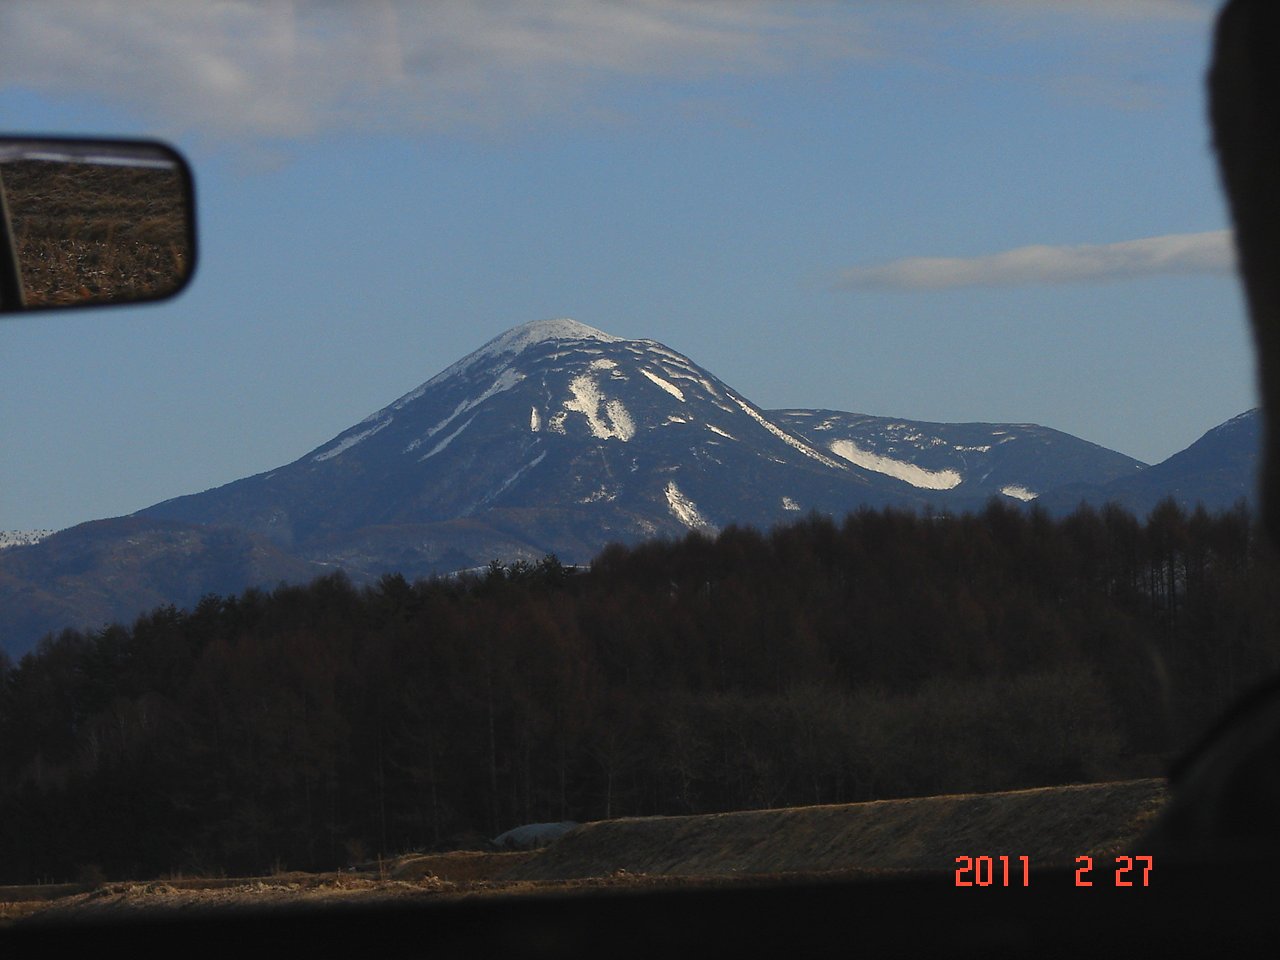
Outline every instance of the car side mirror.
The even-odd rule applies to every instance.
[[[0,314],[40,309],[153,301],[172,297],[188,285],[196,262],[194,192],[190,167],[179,153],[160,142],[92,139],[0,137]]]

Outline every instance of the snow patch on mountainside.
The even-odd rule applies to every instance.
[[[459,416],[479,405],[498,393],[511,389],[524,379],[524,374],[518,372],[507,366],[500,373],[491,385],[477,397],[460,402],[451,414],[428,430],[424,437],[431,437],[443,429]]]
[[[50,529],[37,529],[35,530],[14,530],[0,531],[0,550],[12,547],[34,544],[51,535],[57,531]]]
[[[615,435],[626,442],[635,435],[635,427],[628,411],[621,401],[616,399],[610,399],[606,404],[606,412],[614,427]]]
[[[1036,499],[1038,494],[1021,485],[1007,485],[1002,487],[1000,491],[1003,495],[1026,502]]]
[[[681,492],[674,481],[669,481],[665,489],[665,493],[669,509],[673,516],[690,529],[700,529],[714,532],[717,528],[701,515],[695,503]]]
[[[616,499],[617,493],[610,490],[602,483],[594,492],[583,498],[579,499],[578,503],[585,504],[598,502],[600,501],[611,502]]]
[[[963,478],[957,471],[949,469],[938,471],[931,471],[913,464],[883,456],[861,449],[852,440],[836,440],[831,443],[829,449],[837,455],[860,467],[902,480],[918,488],[934,490],[947,490],[959,485]]]
[[[443,450],[449,445],[451,441],[468,428],[475,419],[474,415],[462,425],[439,442],[426,454],[419,458],[419,462],[425,461]]]
[[[571,399],[564,402],[563,406],[565,410],[584,414],[591,434],[600,439],[617,438],[627,442],[635,435],[635,425],[624,404],[615,398],[605,401],[597,383],[589,374],[581,374],[570,382]],[[600,417],[603,405],[604,417]]]
[[[682,391],[668,381],[654,374],[647,369],[641,368],[641,373],[656,385],[681,402],[686,402],[685,397]]]
[[[737,439],[724,430],[712,424],[706,424],[707,429],[719,435],[731,440],[735,440]]]
[[[800,506],[795,500],[788,496],[782,496],[782,506],[785,511],[797,511],[802,510]]]
[[[818,452],[811,447],[781,429],[764,418],[738,397],[730,394],[730,398],[746,413],[772,434],[802,453],[826,465],[836,469],[844,469],[842,465]]]
[[[393,417],[388,417],[374,426],[357,434],[348,437],[340,441],[329,449],[313,456],[312,460],[316,462],[324,461],[337,456],[388,426],[392,421]]]
[[[404,395],[392,405],[392,409],[399,409],[419,398],[432,386],[464,372],[482,361],[510,355],[514,356],[541,342],[557,340],[594,340],[606,343],[622,342],[623,338],[617,337],[569,318],[557,318],[530,322],[510,329],[489,341],[475,351],[451,365],[414,390]]]
[[[523,475],[543,461],[548,452],[544,450],[530,462],[522,466],[507,478],[496,488],[484,496],[481,500],[468,510],[464,511],[464,515],[472,513],[477,509],[487,504],[495,499],[517,482]]]

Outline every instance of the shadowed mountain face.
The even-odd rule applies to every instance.
[[[1209,510],[1229,509],[1241,499],[1256,504],[1262,433],[1261,411],[1254,408],[1210,430],[1189,447],[1160,463],[1101,485],[1077,481],[1050,492],[1043,498],[1042,505],[1051,512],[1064,513],[1074,509],[1082,501],[1098,504],[1115,502],[1141,517],[1145,516],[1163,499],[1170,496],[1186,511],[1201,503]]]
[[[764,411],[691,360],[655,341],[622,339],[569,319],[535,321],[508,331],[302,458],[271,471],[150,507],[128,518],[79,525],[31,545],[0,550],[0,640],[12,653],[28,649],[42,631],[132,617],[156,603],[194,604],[202,594],[306,579],[341,567],[358,582],[395,570],[412,577],[555,552],[565,562],[586,562],[606,544],[746,524],[765,528],[814,510],[839,516],[862,505],[964,510],[981,506],[990,495],[1028,502],[1065,483],[1100,490],[1144,476],[1139,461],[1034,424],[934,424],[822,410]]]

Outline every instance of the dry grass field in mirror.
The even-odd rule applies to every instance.
[[[8,202],[28,308],[140,301],[165,297],[181,287],[191,268],[186,184],[178,168],[23,159],[5,163],[0,169]]]

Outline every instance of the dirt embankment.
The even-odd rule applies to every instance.
[[[562,880],[609,875],[621,870],[632,874],[690,876],[867,870],[952,871],[957,856],[1028,856],[1033,867],[1070,866],[1078,855],[1109,856],[1121,851],[1147,827],[1165,801],[1166,785],[1163,778],[1112,783],[1052,787],[988,794],[971,794],[695,816],[621,819],[583,824],[532,859],[511,868],[504,876],[511,879]]]
[[[1081,854],[1104,859],[1128,848],[1157,815],[1167,796],[1164,779],[1053,787],[999,793],[959,795],[692,816],[621,819],[584,824],[540,851],[503,853],[460,852],[399,857],[377,872],[281,875],[268,878],[172,879],[140,883],[110,883],[91,888],[75,885],[0,888],[0,925],[28,918],[56,922],[150,911],[263,907],[304,904],[362,903],[637,887],[695,886],[769,882],[822,877],[865,877],[915,871],[951,872],[957,856],[1029,857],[1032,869],[1068,866]]]

